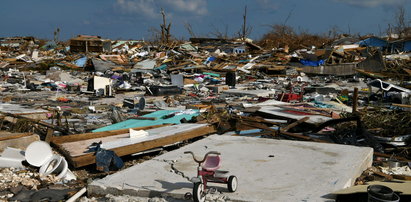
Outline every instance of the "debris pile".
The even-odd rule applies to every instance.
[[[104,39],[98,36],[79,35],[68,42],[44,41],[31,37],[8,37],[0,39],[0,94],[2,98],[0,105],[0,160],[7,163],[1,171],[1,195],[3,199],[18,200],[16,188],[23,186],[25,191],[45,189],[52,184],[64,185],[66,192],[58,194],[59,200],[67,199],[81,189],[73,181],[88,183],[84,178],[61,181],[60,173],[50,171],[45,179],[32,166],[42,167],[43,163],[34,164],[27,159],[28,154],[13,156],[6,152],[11,148],[26,151],[30,145],[41,140],[52,146],[48,153],[63,166],[65,171],[69,168],[78,176],[78,169],[86,169],[92,173],[112,173],[122,169],[129,160],[148,153],[168,150],[215,133],[219,134],[354,145],[372,147],[381,164],[395,160],[402,163],[410,162],[411,156],[411,89],[411,55],[407,39],[392,41],[377,37],[359,38],[346,36],[336,40],[306,36],[302,38],[289,30],[279,27],[273,28],[281,31],[258,42],[247,39],[192,38],[187,41],[154,44],[146,41]],[[409,164],[395,169],[382,168],[367,172],[386,177],[399,176],[409,180]],[[30,165],[21,165],[26,159]],[[297,39],[289,41],[285,37]]]

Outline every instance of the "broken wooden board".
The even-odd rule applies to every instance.
[[[258,111],[260,112],[278,117],[282,117],[283,118],[299,120],[305,117],[309,117],[309,119],[305,122],[312,124],[319,124],[332,119],[331,117],[319,115],[314,115],[297,111],[292,110],[287,108],[271,106],[264,106]]]
[[[111,131],[97,133],[97,137],[93,137],[93,133],[87,134],[73,135],[62,137],[64,140],[58,137],[53,138],[52,141],[63,153],[72,165],[77,168],[95,163],[95,158],[94,153],[86,153],[87,148],[92,143],[102,141],[103,143],[100,147],[114,151],[119,156],[129,155],[159,147],[161,147],[204,135],[215,133],[216,131],[214,127],[206,124],[181,124],[179,125],[165,126],[165,127],[150,129],[142,129],[147,131],[150,134],[146,137],[134,139],[129,138],[129,133],[124,131],[110,132]],[[135,130],[142,130],[140,127]]]
[[[367,181],[368,185],[359,185],[351,187],[336,191],[331,194],[340,195],[358,193],[367,193],[367,187],[370,185],[382,185],[386,186],[390,188],[395,192],[399,192],[405,195],[411,195],[411,181],[405,181],[398,180],[390,182],[376,181],[372,181],[368,182]]]
[[[41,140],[39,139],[41,138],[37,135],[32,133],[4,133],[0,134],[0,153],[4,151],[5,148],[10,147],[17,148],[23,150],[25,150],[28,145],[35,141]]]

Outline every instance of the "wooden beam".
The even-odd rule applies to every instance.
[[[37,120],[30,118],[19,115],[14,114],[5,112],[0,112],[2,114],[5,116],[21,119],[23,119],[32,122],[32,123],[40,125],[45,127],[54,129],[54,130],[62,132],[64,134],[69,134],[71,133],[64,128],[47,123],[40,120]]]
[[[125,146],[117,148],[111,149],[113,151],[119,156],[131,155],[132,154],[163,146],[168,145],[190,139],[214,133],[216,132],[215,128],[211,124],[206,126],[189,131],[179,133],[174,135],[152,140],[147,141]],[[67,153],[63,151],[65,155],[67,160],[76,168],[96,163],[95,162],[95,158],[94,153],[91,153],[71,158]],[[59,146],[60,150],[63,149]]]
[[[411,108],[411,105],[404,104],[400,104],[392,103],[393,106],[396,106],[406,108]]]
[[[312,141],[322,143],[330,143],[330,142],[323,140],[315,138],[312,138],[307,136],[301,135],[303,134],[292,133],[284,131],[280,131],[280,134],[285,135],[287,136],[296,138],[301,139],[308,141]]]
[[[237,119],[242,120],[250,121],[253,122],[264,123],[268,124],[277,125],[282,124],[280,123],[271,121],[267,120],[266,120],[263,118],[255,117],[239,116],[238,115]]]
[[[378,152],[374,152],[374,155],[377,156],[384,157],[392,159],[395,159],[401,161],[411,162],[411,160],[403,157],[394,156],[390,154],[387,154]]]
[[[292,128],[293,128],[302,123],[308,120],[309,118],[310,117],[305,117],[303,118],[298,120],[288,125],[287,126],[280,129],[282,131],[287,131]]]
[[[118,129],[120,130],[115,130],[99,132],[95,132],[80,134],[63,136],[53,137],[51,138],[51,142],[54,144],[60,144],[69,142],[73,142],[90,139],[94,138],[98,138],[110,136],[127,133],[129,132],[129,129]],[[164,124],[162,125],[158,125],[141,127],[133,128],[131,129],[138,130],[145,130],[162,127],[164,126],[173,125],[171,124]]]
[[[358,89],[356,86],[354,89],[353,99],[353,103],[352,112],[353,113],[357,112],[358,100]]]
[[[17,139],[22,137],[29,136],[33,135],[33,133],[10,133],[6,134],[0,134],[0,141],[8,140],[13,139]]]
[[[303,134],[292,133],[284,131],[279,131],[271,128],[267,126],[258,125],[256,124],[252,124],[244,122],[245,125],[253,126],[256,128],[258,128],[266,130],[271,131],[273,135],[280,134],[291,137],[301,139],[308,141],[311,141],[323,143],[329,143],[328,141],[320,140],[322,139],[312,138],[307,136],[301,135]]]

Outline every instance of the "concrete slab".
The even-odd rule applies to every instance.
[[[170,196],[182,199],[185,193],[192,191],[192,184],[187,180],[196,175],[196,165],[190,156],[182,153],[191,150],[197,154],[202,155],[209,151],[218,151],[222,153],[222,170],[228,170],[239,178],[239,189],[234,193],[228,193],[225,185],[219,184],[211,184],[232,201],[324,201],[327,195],[337,190],[351,186],[362,171],[371,166],[373,152],[372,148],[320,143],[255,138],[249,137],[212,135],[206,138],[171,152],[162,155],[152,160],[134,166],[90,183],[88,191],[92,194],[123,194],[152,197],[157,196]]]

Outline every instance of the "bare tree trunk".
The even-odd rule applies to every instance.
[[[247,32],[246,34],[247,29],[246,25],[247,15],[247,6],[245,6],[244,10],[243,21],[242,34],[241,39],[244,40],[245,40],[246,36]]]
[[[161,40],[163,44],[168,45],[171,36],[170,31],[171,27],[171,23],[170,22],[167,26],[166,19],[166,15],[163,8],[162,7],[161,11],[163,22],[163,23],[164,24],[160,25],[161,29]]]

